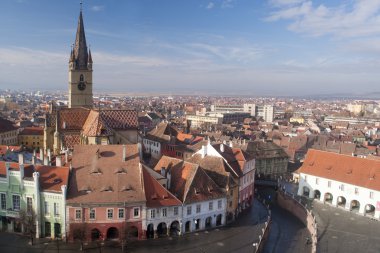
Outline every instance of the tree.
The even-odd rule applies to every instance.
[[[23,210],[21,211],[20,212],[20,221],[24,228],[24,233],[30,236],[30,244],[33,245],[35,235],[36,231],[36,215],[34,211],[32,210],[27,212]]]
[[[87,224],[84,222],[80,223],[75,224],[73,232],[73,236],[74,240],[79,240],[80,242],[80,250],[83,251],[84,241],[86,240],[86,236]]]

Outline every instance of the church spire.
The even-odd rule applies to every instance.
[[[74,49],[74,53],[76,64],[76,69],[87,69],[88,58],[88,54],[86,42],[85,33],[82,14],[82,2],[81,5],[80,13],[79,17],[78,24]]]

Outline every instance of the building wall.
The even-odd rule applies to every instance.
[[[158,142],[148,139],[144,138],[143,140],[144,148],[144,152],[149,154],[156,159],[160,159],[161,155],[162,157],[161,150],[161,144],[162,143]]]
[[[200,225],[199,230],[203,230],[206,229],[205,222],[208,217],[211,217],[212,220],[211,227],[216,227],[216,218],[218,215],[222,215],[222,221],[221,225],[225,225],[226,219],[226,206],[227,198],[221,198],[219,199],[209,200],[201,202],[196,202],[189,204],[183,205],[182,233],[187,233],[186,228],[186,222],[190,222],[190,232],[196,231],[196,225],[195,221],[199,219],[200,221]],[[201,210],[198,214],[196,211],[196,207],[198,204],[201,205]],[[191,206],[191,214],[187,215],[187,210],[188,206]],[[209,204],[211,201],[213,204],[213,210],[209,210]],[[218,208],[218,201],[221,200],[222,204],[221,208]]]
[[[187,115],[186,118],[186,120],[190,120],[191,122],[191,127],[194,128],[200,127],[204,124],[221,124],[223,119],[222,117],[201,116],[195,115]]]
[[[170,232],[170,228],[173,222],[178,222],[179,225],[182,224],[182,206],[166,206],[168,207],[160,207],[148,208],[147,206],[146,219],[146,227],[144,228],[144,232],[148,231],[148,227],[153,224],[154,234],[155,238],[157,235],[157,230],[158,226],[162,223],[165,223],[167,230],[167,232],[168,236]],[[178,211],[178,215],[175,215],[174,210],[175,207],[176,207]],[[163,209],[166,209],[167,214],[165,217],[163,214]],[[154,217],[152,217],[152,210],[154,210]]]
[[[135,226],[138,230],[138,238],[140,239],[145,237],[143,230],[145,227],[145,222],[146,210],[145,205],[138,204],[126,207],[109,204],[103,205],[91,205],[86,204],[77,206],[69,205],[67,207],[67,230],[69,234],[68,237],[70,241],[74,240],[75,229],[84,229],[88,236],[85,240],[90,241],[91,229],[98,229],[101,233],[101,239],[107,239],[107,232],[109,228],[116,227],[119,232],[119,238],[123,237],[124,230],[128,228],[125,223],[128,223],[128,227]],[[90,219],[90,210],[95,209],[95,219]],[[124,218],[119,218],[119,209],[124,210]],[[139,216],[134,216],[134,208],[139,208]],[[113,218],[108,218],[108,210],[113,210]],[[76,210],[80,210],[81,214],[80,218],[76,218]]]
[[[256,159],[256,174],[264,175],[267,176],[271,176],[280,175],[287,172],[288,160],[287,158],[273,158],[269,159]]]
[[[43,148],[44,146],[44,135],[19,135],[18,138],[18,145],[22,145],[30,149]]]
[[[18,129],[10,131],[0,133],[0,145],[17,145],[18,143]]]
[[[378,191],[366,188],[328,179],[300,173],[298,195],[304,195],[308,192],[307,196],[310,198],[316,198],[318,194],[315,193],[320,192],[320,196],[318,200],[326,202],[331,202],[331,204],[335,206],[339,206],[348,210],[352,210],[352,201],[356,200],[361,204],[357,212],[363,215],[367,213],[365,211],[367,207],[366,205],[372,205],[375,209],[374,217],[378,219],[380,218],[380,192]],[[326,198],[326,193],[330,193],[332,196],[332,200],[328,201]],[[344,205],[337,197],[344,197],[346,201]]]

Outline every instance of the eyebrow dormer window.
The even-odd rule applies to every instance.
[[[82,73],[80,76],[80,82],[83,82],[84,81],[84,77]]]

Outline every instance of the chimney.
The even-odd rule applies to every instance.
[[[56,157],[56,167],[61,167],[62,165],[62,159],[60,155],[59,155],[57,156]]]
[[[43,161],[43,165],[48,165],[49,161],[48,162],[48,158],[49,157],[45,156]]]
[[[202,146],[200,152],[201,150],[201,158],[204,158],[205,156],[205,150],[204,152],[205,146]]]
[[[226,144],[226,140],[223,140],[223,144]]]
[[[19,153],[18,156],[18,163],[20,164],[24,164],[24,157],[22,153]]]
[[[20,180],[20,184],[22,190],[24,187],[23,183],[24,173],[24,164],[19,164]]]
[[[52,150],[48,149],[47,150],[48,161],[51,161],[51,151]]]
[[[33,149],[33,156],[36,156],[36,149]]]
[[[123,145],[123,152],[122,156],[123,154],[122,160],[123,162],[126,161],[126,145]]]
[[[164,178],[166,176],[165,173],[165,167],[162,167],[161,170],[161,174]]]
[[[168,169],[167,176],[167,189],[169,190],[171,186],[171,173]]]
[[[233,142],[231,140],[229,143],[229,147],[232,148],[233,148]]]
[[[36,157],[34,154],[32,157],[32,161],[31,161],[34,166],[36,163]]]
[[[9,184],[10,182],[9,177],[10,179],[9,175],[10,173],[9,169],[10,171],[10,163],[8,162],[5,163],[6,169],[6,176],[8,181],[8,185],[11,185]]]
[[[70,162],[69,169],[70,174],[72,171],[72,164]]]
[[[41,162],[42,164],[44,160],[44,152],[42,148],[40,148],[39,154],[39,158]]]
[[[69,163],[68,162],[68,150],[65,150],[65,164]]]
[[[224,144],[220,144],[220,150],[223,154],[224,150]]]

